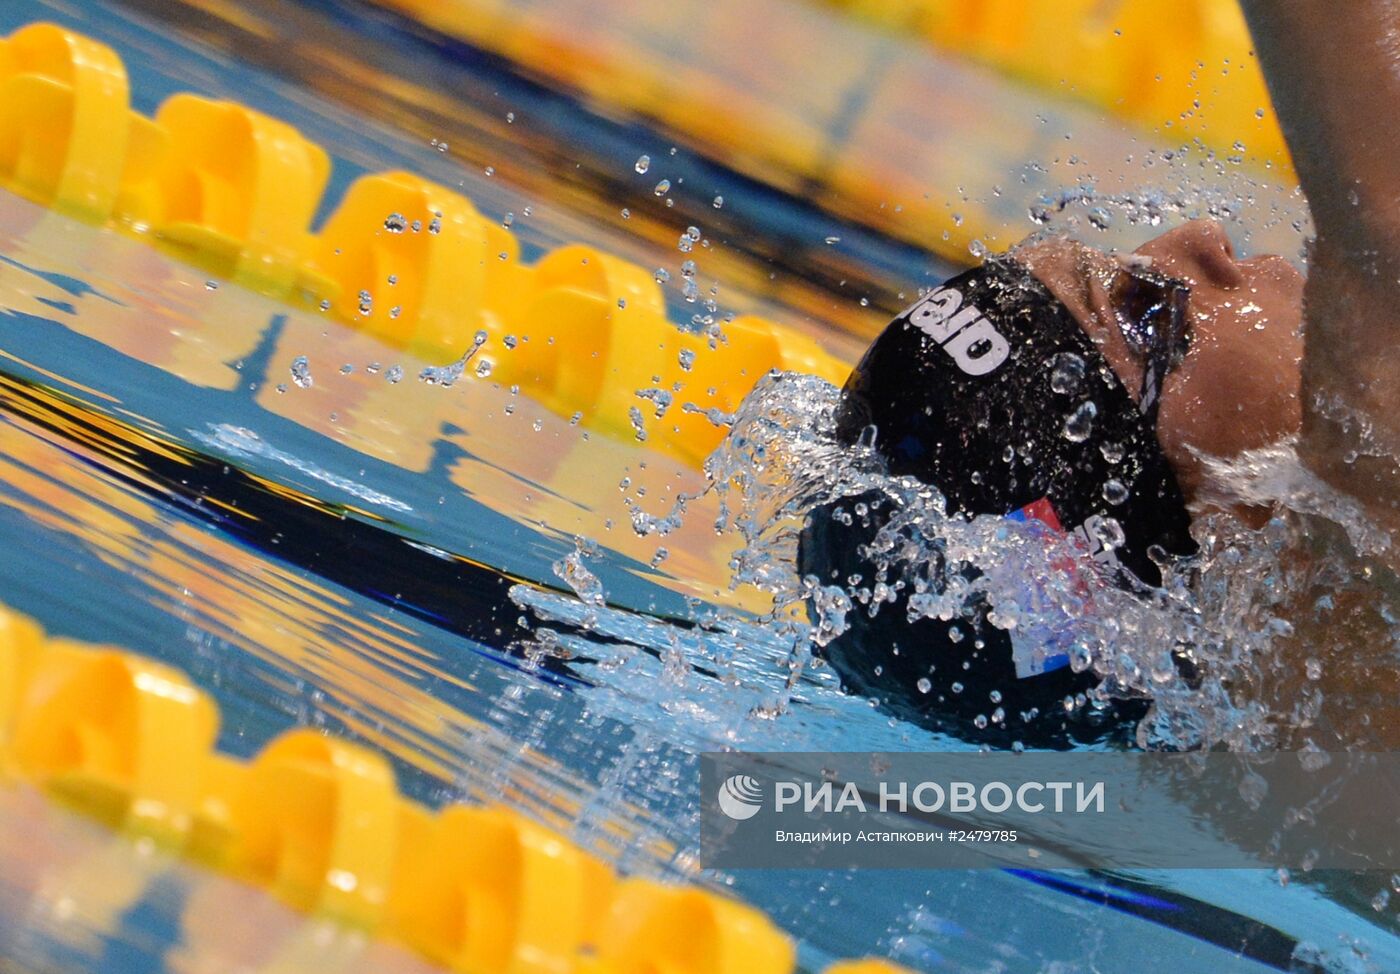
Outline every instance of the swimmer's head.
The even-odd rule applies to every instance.
[[[1277,257],[1238,261],[1219,226],[1198,221],[1165,235],[1131,255],[1107,255],[1067,240],[1039,241],[949,281],[897,318],[870,348],[844,388],[837,427],[842,440],[872,442],[893,475],[913,476],[939,489],[953,514],[1034,518],[1079,539],[1108,579],[1159,583],[1161,557],[1192,552],[1188,500],[1205,500],[1202,454],[1228,457],[1275,440],[1297,428],[1298,326],[1302,278]],[[1096,675],[1070,669],[1067,656],[988,624],[985,604],[968,605],[961,620],[909,619],[904,593],[875,613],[853,612],[850,628],[824,651],[851,691],[876,698],[902,716],[979,728],[975,736],[1035,741],[1075,734],[1062,703],[1096,685]],[[833,517],[835,505],[809,517],[800,548],[801,571],[825,585],[875,578],[866,547],[882,526],[882,515]],[[1002,726],[985,727],[991,700],[1001,704]]]

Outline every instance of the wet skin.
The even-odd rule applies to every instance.
[[[1305,290],[1311,302],[1317,291],[1288,261],[1274,255],[1237,259],[1223,228],[1209,221],[1193,221],[1145,244],[1132,255],[1109,254],[1064,237],[1030,241],[1011,253],[1063,302],[1095,342],[1132,395],[1137,396],[1144,366],[1123,338],[1117,319],[1125,311],[1115,299],[1124,262],[1147,257],[1153,270],[1190,285],[1191,348],[1163,386],[1157,434],[1195,515],[1225,510],[1257,529],[1274,511],[1243,506],[1224,485],[1212,483],[1204,457],[1233,460],[1243,452],[1293,438],[1305,463],[1342,490],[1359,482],[1326,475],[1327,454],[1308,433],[1304,338]],[[1313,538],[1313,544],[1292,548],[1284,558],[1300,578],[1285,604],[1275,607],[1295,624],[1291,634],[1277,638],[1274,651],[1230,681],[1233,697],[1262,704],[1277,717],[1277,747],[1300,746],[1307,740],[1326,749],[1400,745],[1400,668],[1395,667],[1393,635],[1369,584],[1339,587],[1331,572],[1339,563],[1349,565],[1346,575],[1380,580],[1390,574],[1368,568],[1365,559],[1339,554],[1347,548],[1333,525],[1302,519],[1298,538]],[[1383,527],[1387,506],[1368,503],[1368,481],[1355,494]],[[1310,567],[1312,545],[1326,553],[1316,567]],[[1314,609],[1321,597],[1335,607],[1323,615]],[[1308,674],[1318,659],[1324,663],[1320,678]]]
[[[1393,0],[1350,0],[1342,6],[1330,0],[1243,0],[1242,5],[1316,227],[1305,297],[1305,354],[1302,367],[1303,424],[1298,448],[1302,460],[1329,483],[1360,501],[1370,516],[1395,539],[1400,537],[1400,284],[1400,127],[1393,122],[1400,110],[1400,4]],[[1392,542],[1389,564],[1400,563]]]
[[[1288,613],[1297,628],[1273,659],[1262,661],[1257,687],[1238,688],[1282,713],[1317,689],[1323,694],[1313,716],[1290,728],[1295,744],[1308,737],[1322,746],[1400,746],[1400,672],[1394,628],[1382,610],[1400,567],[1400,170],[1400,10],[1400,0],[1241,0],[1315,227],[1306,282],[1275,257],[1236,261],[1218,227],[1190,225],[1143,246],[1162,270],[1190,280],[1197,350],[1162,396],[1162,444],[1198,505],[1210,500],[1203,471],[1191,448],[1223,457],[1296,431],[1299,459],[1325,482],[1360,503],[1367,517],[1390,537],[1390,547],[1376,559],[1354,557],[1339,577],[1337,555],[1313,568],[1315,587],[1295,592]],[[1064,240],[1028,247],[1025,261],[1073,310],[1132,389],[1133,364],[1107,325],[1113,321],[1101,280],[1114,272],[1113,259]],[[1335,553],[1346,548],[1331,523],[1304,518],[1304,532]],[[1238,296],[1258,305],[1269,340],[1256,340]],[[1318,656],[1325,666],[1320,683],[1303,676],[1302,660]],[[1325,615],[1312,608],[1314,595],[1336,603]],[[1297,550],[1292,557],[1307,568],[1308,554]]]
[[[1130,256],[1108,254],[1064,237],[1037,241],[1013,251],[1013,256],[1039,278],[1075,316],[1135,398],[1141,387],[1144,362],[1128,348],[1118,322],[1126,312],[1114,298],[1124,261],[1134,261],[1190,287],[1188,310],[1192,338],[1186,356],[1162,385],[1157,435],[1193,510],[1229,505],[1228,499],[1210,484],[1202,457],[1233,459],[1244,451],[1269,445],[1300,431],[1302,416],[1299,392],[1303,346],[1300,332],[1304,278],[1288,261],[1272,255],[1238,259],[1222,226],[1198,219],[1144,244]],[[1238,512],[1255,519],[1258,512]]]
[[[1389,566],[1400,562],[1400,410],[1400,127],[1392,123],[1400,111],[1400,0],[1351,0],[1340,8],[1333,0],[1241,0],[1267,83],[1316,226],[1305,289],[1276,257],[1235,261],[1219,229],[1193,225],[1166,235],[1141,249],[1196,283],[1192,298],[1198,344],[1216,346],[1183,367],[1174,396],[1164,389],[1162,441],[1189,492],[1204,487],[1199,463],[1191,462],[1190,447],[1227,457],[1271,432],[1296,432],[1299,457],[1323,480],[1356,500],[1391,539]],[[1104,307],[1091,280],[1112,272],[1110,260],[1065,242],[1029,248],[1026,259],[1096,337],[1104,332]],[[1227,295],[1242,287],[1279,302],[1259,301],[1272,342],[1252,342],[1240,307],[1226,308]],[[1119,372],[1132,371],[1106,335],[1104,351]],[[1302,307],[1302,351],[1292,330],[1298,323],[1297,307]],[[1297,399],[1284,392],[1296,380]]]

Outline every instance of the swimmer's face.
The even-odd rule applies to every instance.
[[[1163,383],[1157,436],[1189,501],[1199,506],[1213,502],[1201,455],[1229,459],[1296,433],[1301,425],[1300,379],[1303,276],[1287,261],[1273,254],[1238,260],[1221,225],[1200,219],[1181,226],[1142,246],[1135,254],[1149,259],[1153,271],[1188,284],[1191,343],[1185,358]],[[1022,249],[1015,255],[1067,305],[1135,396],[1140,387],[1144,363],[1129,350],[1115,319],[1125,311],[1114,302],[1123,266],[1117,258],[1065,239],[1039,242]]]

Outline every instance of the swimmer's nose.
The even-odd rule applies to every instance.
[[[1213,220],[1197,219],[1171,230],[1139,248],[1137,253],[1152,257],[1155,269],[1196,286],[1214,286],[1222,288],[1236,288],[1245,284],[1245,277],[1224,226]]]

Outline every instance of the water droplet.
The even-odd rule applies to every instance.
[[[552,568],[555,575],[568,585],[584,604],[594,606],[602,606],[605,601],[605,593],[601,581],[584,565],[583,558],[587,552],[584,546],[580,543],[574,552],[553,563]]]
[[[384,222],[384,227],[386,231],[396,234],[402,234],[407,227],[407,220],[400,214],[395,212],[387,216]]]
[[[716,209],[721,209],[724,203],[724,199],[722,195],[717,195],[713,201],[713,207]]]
[[[313,384],[313,380],[310,372],[308,359],[304,354],[295,358],[290,366],[290,370],[294,383],[301,388],[310,388]]]
[[[653,192],[655,196],[661,197],[666,195],[671,187],[671,182],[667,179],[663,179],[655,185]]]
[[[1096,404],[1091,400],[1086,400],[1077,407],[1064,423],[1063,432],[1065,439],[1076,443],[1086,441],[1092,433],[1097,411]]]
[[[430,233],[435,234],[440,233],[442,224],[440,217],[436,216],[430,221],[428,229]]]
[[[502,343],[507,350],[512,350],[516,348],[518,344],[518,339],[514,334],[509,334],[503,337]]]
[[[478,365],[475,371],[478,377],[485,378],[489,376],[493,369],[493,363],[488,359],[483,359]]]
[[[353,374],[354,368],[352,364],[347,363],[341,366],[340,370],[340,374],[345,375]]]
[[[968,246],[969,252],[977,259],[984,259],[988,252],[988,249],[983,241],[979,239],[973,239]]]
[[[399,365],[394,365],[387,370],[385,375],[386,381],[392,384],[396,384],[400,382],[403,376],[403,368]]]
[[[1100,451],[1106,461],[1111,464],[1118,464],[1124,459],[1126,452],[1124,445],[1122,443],[1114,441],[1108,441],[1100,444]]]
[[[1096,519],[1091,518],[1088,525],[1095,537],[1103,547],[1111,549],[1121,548],[1127,539],[1120,523],[1114,517],[1100,517]]]
[[[634,430],[636,440],[644,442],[647,438],[647,434],[644,427],[644,420],[640,409],[635,406],[631,406],[628,411],[629,419]]]
[[[932,682],[926,677],[921,677],[916,684],[918,691],[922,694],[926,694],[932,691]]]
[[[826,236],[824,242],[828,245],[834,245],[840,242],[840,236],[834,235]]]
[[[507,212],[504,216],[502,222],[502,227],[508,228],[513,224],[515,217],[514,212]]]
[[[649,155],[643,154],[636,161],[634,166],[635,170],[638,174],[644,174],[649,170],[651,162]]]
[[[1316,681],[1321,678],[1323,671],[1323,666],[1320,660],[1313,658],[1309,658],[1305,663],[1305,671],[1309,680]]]
[[[1129,499],[1129,492],[1126,486],[1120,481],[1116,479],[1109,479],[1103,485],[1102,494],[1105,500],[1111,505],[1121,505]]]
[[[210,291],[214,291],[218,289],[219,285],[217,281],[213,280],[206,280],[205,285],[206,289]]]
[[[678,355],[678,362],[682,370],[690,372],[695,361],[695,351],[688,349],[682,349]]]
[[[1102,207],[1094,207],[1089,210],[1087,214],[1087,218],[1090,224],[1097,229],[1102,230],[1107,230],[1112,226],[1113,218],[1111,213]]]
[[[1084,360],[1077,354],[1069,352],[1058,353],[1052,360],[1051,365],[1050,386],[1056,394],[1069,395],[1078,391],[1084,379],[1086,368]]]
[[[670,273],[664,268],[657,268],[654,277],[657,282],[663,284],[667,283],[670,279]]]
[[[505,117],[508,124],[512,124],[515,120],[516,116],[513,111],[508,111]]]
[[[680,271],[683,277],[692,278],[695,276],[697,268],[694,261],[689,259],[682,262],[680,266]]]

